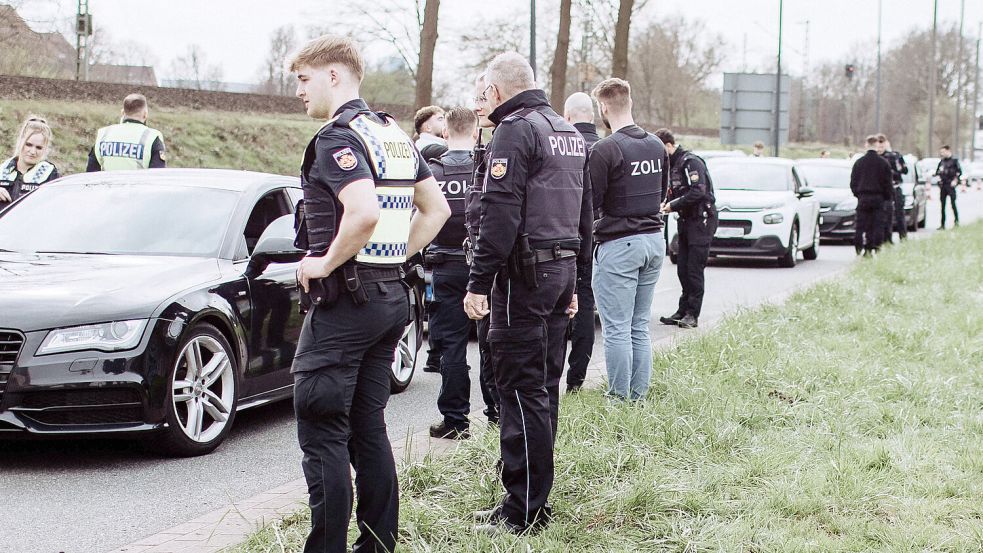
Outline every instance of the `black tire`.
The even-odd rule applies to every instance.
[[[794,268],[797,262],[798,246],[798,223],[794,223],[790,233],[789,244],[785,254],[782,257],[778,258],[778,265],[783,268]]]
[[[819,222],[817,219],[814,234],[813,243],[812,247],[803,250],[803,256],[805,260],[816,260],[818,257],[820,243]]]
[[[397,394],[406,390],[412,381],[419,358],[419,351],[423,341],[423,293],[418,289],[414,289],[411,296],[413,319],[408,326],[395,351],[393,365],[390,375],[390,390],[392,394]],[[401,363],[399,370],[395,364]]]
[[[239,376],[238,363],[233,349],[223,334],[211,324],[200,323],[188,330],[176,350],[172,366],[168,373],[166,405],[166,427],[161,433],[159,437],[150,444],[151,448],[165,455],[185,457],[203,455],[214,451],[222,442],[231,430],[235,417],[239,391]],[[179,371],[184,370],[187,377],[186,361],[181,354],[195,340],[209,340],[221,347],[231,368],[231,374],[225,377],[231,377],[231,401],[226,413],[227,419],[215,435],[208,439],[197,440],[190,438],[182,427],[183,423],[179,418],[179,409],[174,398],[175,382]],[[220,383],[216,384],[206,389],[212,389]]]

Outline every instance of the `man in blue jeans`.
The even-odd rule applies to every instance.
[[[622,79],[610,78],[600,83],[593,91],[604,123],[613,133],[597,142],[591,151],[590,170],[595,211],[594,239],[597,244],[593,270],[593,288],[602,324],[610,396],[635,400],[644,397],[648,388],[652,359],[649,325],[654,289],[659,277],[666,249],[660,207],[666,195],[669,181],[668,154],[662,141],[635,124],[631,114],[630,84]]]

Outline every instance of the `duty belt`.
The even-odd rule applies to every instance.
[[[552,261],[567,258],[578,256],[578,251],[567,249],[562,249],[558,245],[553,248],[547,249],[539,249],[535,250],[535,258],[537,263]]]
[[[450,262],[466,262],[466,255],[463,251],[459,253],[439,252],[428,253],[424,256],[425,262],[429,265],[438,265]]]
[[[359,280],[364,284],[367,283],[396,281],[401,280],[405,274],[400,267],[382,268],[369,268],[363,265],[357,265],[356,271],[357,271]]]

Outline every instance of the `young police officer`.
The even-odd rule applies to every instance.
[[[713,185],[702,159],[677,145],[671,130],[662,128],[655,133],[665,144],[670,156],[671,180],[670,201],[663,206],[663,213],[678,212],[678,240],[677,273],[682,289],[677,311],[670,316],[659,318],[663,324],[676,325],[682,328],[695,328],[698,324],[704,293],[704,273],[709,254],[710,244],[717,227],[718,222]]]
[[[891,167],[886,160],[877,153],[878,143],[877,135],[870,135],[866,140],[868,151],[855,162],[851,172],[850,187],[853,194],[858,200],[855,236],[855,247],[858,254],[870,255],[878,250],[883,241],[883,229],[884,203],[891,200],[894,195]]]
[[[568,317],[576,315],[575,286],[578,256],[584,265],[590,252],[591,205],[588,183],[585,187],[586,145],[579,133],[551,109],[544,92],[536,87],[533,72],[524,56],[511,52],[496,56],[487,68],[485,94],[492,109],[490,119],[498,125],[487,153],[488,167],[481,199],[481,225],[465,302],[466,313],[475,320],[491,315],[489,334],[493,368],[500,397],[502,478],[506,494],[499,508],[475,515],[491,521],[478,530],[495,533],[503,531],[520,532],[547,524],[551,512],[547,502],[554,478],[553,448]]]
[[[908,173],[908,169],[903,157],[900,153],[892,150],[890,143],[885,134],[878,134],[879,154],[891,165],[894,195],[890,204],[890,209],[886,212],[885,223],[886,241],[893,243],[893,231],[897,230],[900,239],[904,241],[907,237],[907,226],[904,215],[904,196],[901,186],[903,175]]]
[[[429,331],[436,350],[440,352],[441,387],[437,400],[437,408],[443,416],[443,421],[430,427],[431,437],[457,439],[469,437],[470,383],[467,348],[472,323],[462,308],[470,273],[463,248],[467,233],[465,223],[465,197],[473,181],[474,163],[472,152],[477,136],[477,118],[472,110],[458,106],[445,113],[445,135],[449,151],[440,157],[429,162],[430,168],[451,209],[451,216],[427,250],[426,261],[432,269],[433,298],[429,322]]]
[[[164,168],[166,156],[162,135],[158,130],[148,127],[146,123],[149,115],[147,99],[141,94],[131,94],[124,98],[121,123],[102,128],[98,131],[96,142],[90,151],[87,166],[87,172],[135,169]]]
[[[304,197],[304,227],[298,237],[299,245],[312,253],[301,262],[297,279],[313,305],[304,323],[292,369],[295,378],[294,399],[300,445],[304,453],[303,467],[310,494],[312,528],[304,552],[344,552],[353,501],[349,464],[355,470],[358,501],[357,519],[360,532],[353,551],[394,551],[398,521],[398,489],[394,462],[383,413],[390,394],[390,372],[395,350],[409,317],[408,297],[399,266],[433,239],[450,214],[447,204],[409,137],[388,116],[371,112],[358,94],[364,65],[356,45],[347,37],[323,36],[308,43],[291,60],[290,71],[298,74],[298,93],[310,117],[327,121],[306,148],[301,174]]]
[[[578,391],[584,384],[587,368],[592,355],[595,337],[594,312],[594,295],[591,283],[591,268],[588,263],[588,267],[578,268],[576,292],[578,300],[578,311],[570,325],[570,337],[571,347],[568,359],[569,366],[566,379],[568,393]],[[582,92],[577,92],[568,97],[564,106],[564,118],[574,126],[584,139],[589,154],[595,143],[600,139],[594,123],[594,107],[590,96]]]
[[[634,123],[631,112],[630,83],[618,78],[610,78],[600,83],[593,91],[603,122],[614,132],[594,145],[589,162],[595,212],[594,239],[597,244],[593,270],[593,284],[602,324],[610,397],[638,400],[647,392],[652,362],[652,354],[649,325],[654,289],[659,277],[665,253],[661,207],[667,192],[669,159],[663,142]]]

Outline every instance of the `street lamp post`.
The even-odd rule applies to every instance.
[[[533,70],[534,76],[535,76],[537,67],[536,62],[536,0],[530,0],[530,64]]]
[[[782,67],[781,63],[782,55],[782,34],[783,28],[782,24],[783,16],[783,0],[779,0],[779,22],[778,45],[775,106],[774,135],[774,156],[778,158],[780,151],[780,144],[781,132],[780,128],[781,122],[781,75]]]
[[[956,104],[955,111],[955,118],[953,142],[953,150],[958,156],[960,153],[961,107],[963,99],[963,83],[964,65],[963,61],[964,47],[964,41],[963,34],[965,14],[965,0],[961,0],[961,5],[959,29],[959,39],[957,63],[958,63]]]
[[[882,50],[882,0],[878,0],[878,27],[877,50],[876,88],[875,126],[876,131],[881,133],[881,101],[882,81],[881,62],[882,58],[881,54]]]
[[[934,111],[936,95],[936,83],[937,65],[936,61],[937,33],[938,0],[934,0],[933,17],[931,40],[931,52],[929,88],[929,102],[927,148],[925,155],[927,157],[932,155],[933,149],[934,117]]]

